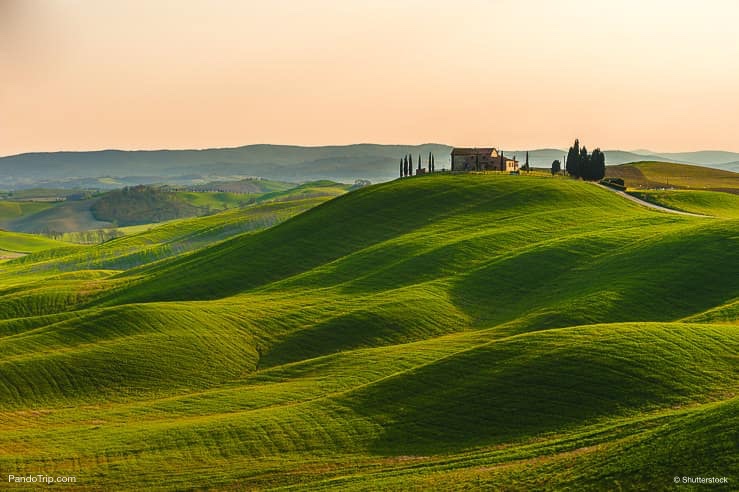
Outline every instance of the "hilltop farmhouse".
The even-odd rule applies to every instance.
[[[452,171],[518,171],[518,161],[504,156],[503,153],[494,148],[453,148],[451,155],[451,166]]]

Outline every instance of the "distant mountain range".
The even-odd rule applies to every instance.
[[[293,182],[321,179],[349,182],[358,179],[368,179],[374,182],[392,179],[398,175],[399,160],[406,154],[414,155],[414,164],[420,154],[424,166],[427,161],[429,152],[434,153],[437,170],[449,166],[450,146],[440,144],[406,145],[361,144],[341,146],[308,147],[260,144],[233,148],[190,150],[125,151],[115,150],[76,152],[27,153],[0,158],[0,188],[15,189],[32,187],[93,188],[116,188],[127,185],[153,183],[198,184],[216,180],[230,180],[253,176]],[[638,161],[658,161],[694,164],[739,172],[739,153],[720,151],[703,151],[679,153],[657,153],[644,150],[636,151],[608,150],[606,154],[607,165],[613,165]],[[566,152],[562,149],[537,149],[529,151],[529,162],[536,167],[549,167],[553,159],[561,159]],[[515,156],[523,163],[526,150],[503,150],[507,156]]]

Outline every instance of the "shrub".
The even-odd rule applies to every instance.
[[[621,191],[625,191],[626,189],[623,179],[619,178],[605,178],[599,181],[600,184],[608,186]]]

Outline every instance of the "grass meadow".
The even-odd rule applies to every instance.
[[[734,490],[738,474],[739,225],[734,194],[685,191],[649,195],[648,200],[711,217],[679,216],[642,207],[598,186],[562,177],[437,173],[346,191],[321,192],[316,184],[289,197],[143,229],[95,246],[52,244],[0,264],[0,468],[4,473],[76,476],[70,490],[181,490],[185,489],[374,490],[674,490],[674,476],[726,476],[731,482],[712,486],[711,490]]]

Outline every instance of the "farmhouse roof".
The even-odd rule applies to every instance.
[[[496,150],[495,148],[453,148],[452,155],[488,155],[492,153],[492,152]]]

